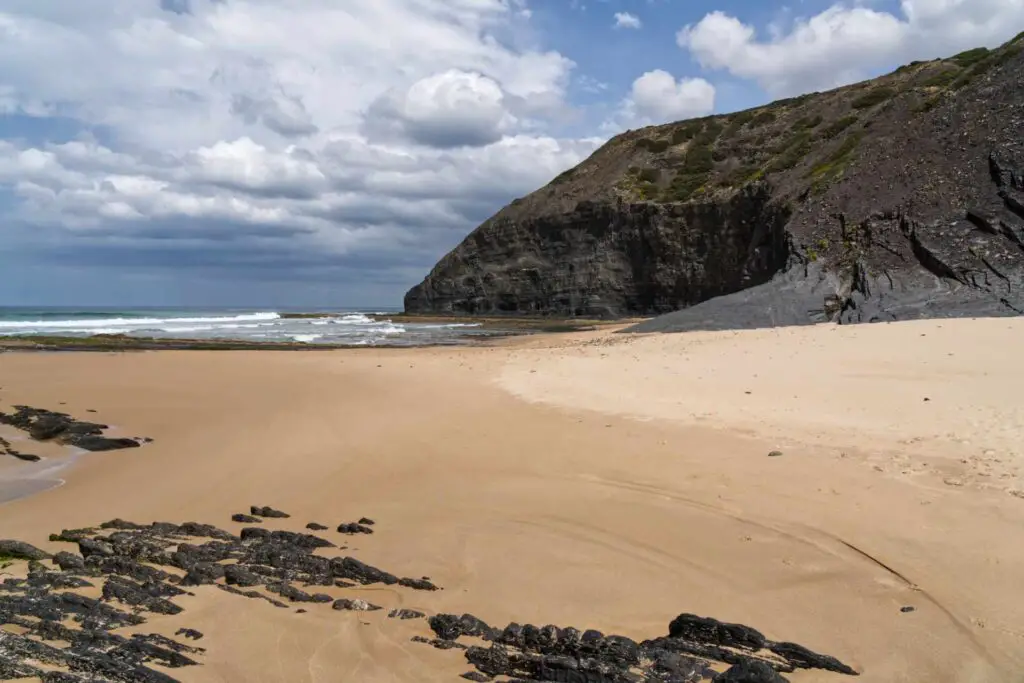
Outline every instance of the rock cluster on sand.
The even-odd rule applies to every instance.
[[[683,613],[670,623],[668,635],[640,642],[618,635],[605,635],[595,630],[512,624],[502,629],[493,628],[475,616],[441,614],[430,618],[429,623],[437,638],[433,640],[419,639],[442,649],[460,648],[476,671],[463,677],[473,680],[489,680],[497,675],[523,681],[571,681],[607,683],[640,683],[649,682],[682,683],[710,679],[716,683],[780,683],[786,680],[778,672],[791,672],[797,669],[821,669],[849,675],[857,675],[853,669],[832,657],[815,653],[797,644],[772,641],[753,628]],[[459,644],[458,639],[463,636],[491,643],[488,647]],[[710,667],[718,662],[731,665],[724,673],[717,673]]]
[[[23,634],[0,630],[0,680],[37,676],[48,683],[124,681],[134,683],[171,683],[176,679],[149,666],[154,663],[171,669],[198,664],[194,657],[204,651],[162,636],[138,634],[127,637],[112,633],[113,629],[143,626],[147,614],[178,614],[183,610],[173,599],[197,587],[214,586],[231,594],[260,599],[282,609],[290,603],[335,603],[335,609],[379,609],[356,600],[337,600],[322,591],[303,590],[312,586],[332,588],[380,583],[418,590],[437,590],[436,585],[422,579],[402,578],[351,557],[326,557],[313,554],[318,549],[336,547],[329,540],[305,533],[245,526],[238,535],[207,524],[160,522],[144,525],[117,519],[102,524],[99,529],[64,530],[50,538],[78,544],[78,554],[64,551],[53,556],[24,542],[0,540],[0,558],[31,560],[27,578],[8,578],[0,584],[0,626],[16,626]],[[391,613],[394,618],[407,619],[424,616],[406,609]],[[72,591],[84,588],[99,589],[101,598],[91,598]],[[184,627],[177,635],[198,640],[204,634]],[[257,508],[271,516],[288,517],[272,508]]]
[[[0,412],[0,424],[5,424],[27,432],[32,439],[39,441],[54,441],[61,444],[74,446],[89,451],[105,451],[135,448],[151,440],[140,438],[112,438],[103,435],[104,430],[109,429],[108,425],[76,420],[68,414],[20,405],[14,407],[15,413]],[[6,451],[10,454],[9,445],[4,442]]]
[[[138,524],[115,518],[95,529],[64,530],[50,538],[77,544],[78,553],[63,551],[53,555],[20,541],[0,541],[0,557],[29,560],[26,578],[8,578],[0,584],[0,681],[37,676],[46,683],[174,683],[176,679],[151,665],[172,669],[195,665],[205,650],[156,634],[119,635],[114,629],[143,627],[149,614],[172,615],[183,612],[175,597],[214,587],[231,594],[262,600],[280,609],[299,603],[312,609],[320,602],[342,612],[376,612],[383,608],[360,599],[333,597],[328,591],[376,583],[424,591],[440,590],[428,578],[403,578],[350,557],[317,555],[317,551],[337,548],[330,540],[308,533],[248,526],[235,533],[195,522]],[[444,650],[459,649],[474,669],[463,678],[486,682],[498,676],[518,681],[555,681],[587,683],[681,683],[709,679],[722,683],[780,683],[781,673],[809,667],[847,674],[857,673],[837,660],[792,643],[772,641],[750,627],[684,614],[670,623],[668,635],[639,643],[626,637],[568,628],[511,624],[499,630],[472,616],[440,614],[428,619],[435,637],[417,636],[413,639]],[[427,615],[410,608],[389,609],[385,618],[396,621],[419,621]],[[272,508],[253,506],[252,512],[282,519],[289,516]],[[205,635],[191,628],[179,628],[175,635],[197,641]],[[99,598],[85,597],[78,589],[98,590]],[[459,642],[461,637],[475,639],[470,645]],[[730,666],[719,674],[712,667]]]

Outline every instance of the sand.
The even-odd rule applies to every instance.
[[[117,427],[116,434],[151,436],[156,442],[138,450],[86,455],[60,474],[64,485],[0,505],[0,537],[19,538],[56,550],[48,533],[111,519],[211,522],[231,529],[230,514],[261,503],[289,511],[293,518],[269,527],[377,519],[377,533],[354,542],[354,555],[402,575],[429,576],[446,590],[427,594],[373,587],[334,594],[434,612],[471,612],[497,625],[514,621],[590,627],[640,638],[664,635],[669,619],[685,611],[738,622],[839,657],[862,672],[862,682],[1018,682],[1024,666],[1024,503],[1020,491],[1024,368],[1018,349],[1024,321],[965,320],[881,325],[626,337],[605,331],[518,339],[487,348],[273,352],[164,352],[113,354],[0,354],[0,404],[23,403],[94,417]],[[143,629],[170,634],[184,625],[205,632],[203,666],[174,672],[182,681],[453,681],[468,668],[460,655],[409,642],[425,625],[312,608],[305,615],[209,590],[198,590],[177,617],[153,617]],[[834,673],[798,672],[792,681],[845,681]]]

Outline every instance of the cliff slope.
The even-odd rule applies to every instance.
[[[1024,312],[1024,72],[1024,34],[995,50],[972,50],[948,59],[914,63],[885,76],[832,91],[783,100],[751,110],[629,131],[610,140],[589,158],[530,195],[514,201],[476,229],[405,296],[405,309],[411,313],[615,316],[676,313],[642,325],[639,329],[681,329],[796,324],[828,320],[845,322],[958,315],[1013,315]]]

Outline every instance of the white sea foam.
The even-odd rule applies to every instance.
[[[298,342],[309,343],[317,340],[324,336],[320,334],[292,334],[289,335],[291,339]]]
[[[91,332],[95,334],[104,333],[114,333],[106,330],[123,331],[127,329],[152,329],[166,325],[185,324],[220,324],[251,321],[268,321],[281,319],[277,312],[259,312],[225,317],[137,318],[123,317],[88,320],[79,319],[22,321],[10,320],[0,320],[0,329],[5,331],[14,330],[24,333],[59,330],[68,332],[75,331]]]

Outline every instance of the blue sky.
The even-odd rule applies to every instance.
[[[829,88],[876,75],[908,61],[951,54],[970,47],[999,44],[1024,29],[1024,0],[878,0],[769,2],[685,0],[135,0],[4,0],[0,13],[0,305],[138,305],[392,306],[446,251],[507,201],[536,189],[622,129],[755,106],[775,98]]]

